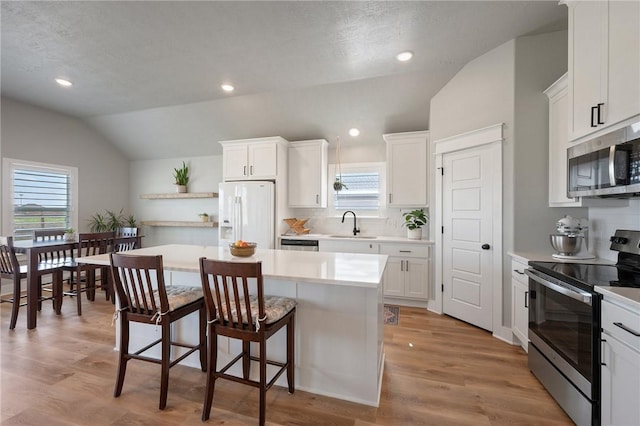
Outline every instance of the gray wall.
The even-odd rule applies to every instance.
[[[567,70],[567,31],[561,31],[511,40],[469,63],[431,100],[430,129],[432,142],[441,139],[504,122],[503,170],[503,325],[510,326],[510,259],[505,253],[515,250],[534,250],[551,252],[547,239],[556,220],[564,214],[587,214],[580,209],[548,209],[548,105],[543,91]],[[435,185],[431,184],[431,205],[435,206]]]
[[[1,134],[2,144],[1,157],[77,167],[79,196],[78,213],[78,231],[88,231],[88,220],[96,212],[108,209],[118,211],[123,208],[127,212],[129,208],[129,161],[111,144],[82,121],[75,118],[2,97],[1,102]],[[7,233],[8,229],[2,229],[3,234]]]

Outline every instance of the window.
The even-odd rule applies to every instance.
[[[77,168],[30,162],[9,159],[5,159],[3,165],[3,216],[6,220],[2,228],[8,231],[18,239],[30,239],[34,229],[65,229],[77,226]]]
[[[360,216],[379,217],[385,206],[385,197],[381,194],[385,194],[385,163],[352,163],[341,165],[342,173],[342,182],[347,187],[339,191],[333,190],[333,184],[338,175],[335,164],[329,165],[329,179],[330,197],[329,207],[335,215],[341,214],[346,210],[353,210]]]

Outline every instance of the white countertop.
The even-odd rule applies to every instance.
[[[640,288],[620,287],[607,287],[595,286],[595,290],[599,293],[603,294],[605,299],[614,299],[619,301],[623,303],[636,310],[636,312],[640,314]]]
[[[263,276],[267,278],[307,281],[349,286],[376,288],[380,286],[387,259],[386,255],[369,254],[335,253],[257,249],[255,254],[250,257],[235,257],[230,254],[228,247],[185,245],[173,244],[126,251],[126,254],[153,255],[162,255],[164,269],[169,270],[189,272],[199,272],[199,257],[238,262],[251,262],[262,261]],[[77,258],[78,262],[102,265],[109,265],[109,254]]]
[[[547,252],[507,252],[507,254],[517,261],[526,264],[530,261],[558,262],[561,263],[576,263],[599,264],[612,265],[617,262],[602,258],[580,259],[560,259],[552,257],[553,251]]]
[[[407,237],[387,236],[358,236],[354,237],[347,234],[336,237],[335,234],[303,234],[301,235],[289,234],[279,236],[280,239],[313,240],[336,240],[361,241],[382,242],[405,243],[427,245],[433,245],[435,241],[420,239],[420,240],[405,238]]]

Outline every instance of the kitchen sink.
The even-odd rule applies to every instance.
[[[362,236],[344,235],[329,235],[330,238],[345,238],[364,239],[375,239],[378,237],[374,236]]]

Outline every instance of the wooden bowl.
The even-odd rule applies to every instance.
[[[233,243],[229,245],[230,251],[230,253],[234,256],[243,257],[247,257],[251,256],[255,253],[255,249],[257,245],[256,243],[248,243],[248,246],[244,247],[238,247]]]

